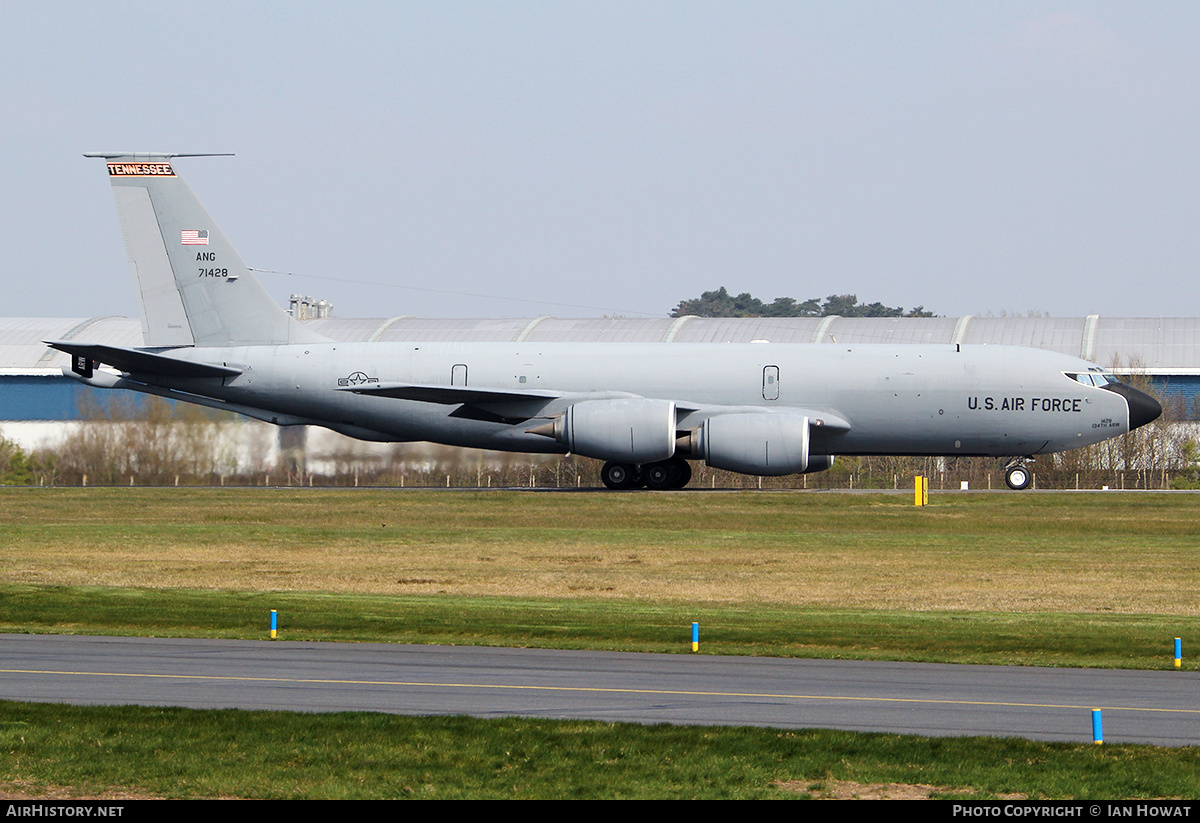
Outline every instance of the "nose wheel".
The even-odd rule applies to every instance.
[[[1032,485],[1033,475],[1024,459],[1010,463],[1005,469],[1005,479],[1006,483],[1010,489],[1019,491],[1027,489]]]

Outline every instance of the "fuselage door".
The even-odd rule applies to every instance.
[[[778,366],[772,365],[764,366],[763,373],[763,387],[762,392],[764,400],[773,401],[778,399],[779,395],[779,370]]]
[[[452,371],[450,384],[453,386],[467,386],[467,366],[464,364],[457,364],[452,367]]]

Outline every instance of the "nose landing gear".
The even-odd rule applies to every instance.
[[[1027,464],[1031,458],[1015,458],[1005,466],[1005,481],[1009,488],[1018,491],[1027,489],[1032,485],[1033,476]]]

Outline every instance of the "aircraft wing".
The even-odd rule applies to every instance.
[[[364,395],[461,406],[452,416],[486,420],[513,422],[561,414],[568,405],[591,401],[641,398],[635,394],[620,392],[581,393],[531,389],[527,390],[496,389],[483,387],[394,383],[369,384],[339,387],[338,390]],[[808,417],[812,427],[822,428],[831,434],[851,430],[851,425],[841,414],[829,409],[812,409],[789,406],[769,411],[760,407],[722,406],[675,401],[681,424],[697,425],[706,418],[726,414],[744,413],[765,414],[784,412]]]
[[[104,363],[126,373],[182,378],[222,378],[235,376],[242,373],[240,369],[224,366],[186,361],[148,350],[129,349],[98,344],[87,344],[68,341],[44,341],[48,346],[72,355],[74,359],[73,370],[82,375],[89,376],[91,371],[90,361]]]
[[[340,387],[336,390],[363,395],[460,406],[451,416],[485,421],[515,423],[555,413],[564,405],[564,398],[571,398],[566,404],[592,398],[593,396],[543,390],[512,390],[462,386],[395,383],[377,383]],[[596,397],[612,397],[614,393],[597,393]]]
[[[728,415],[784,415],[807,418],[812,429],[820,430],[829,435],[844,433],[852,429],[851,423],[838,411],[825,407],[818,408],[787,405],[768,409],[757,406],[727,406],[707,404],[689,407],[679,404],[680,414],[679,428],[689,428],[698,425],[707,419]]]
[[[562,397],[564,393],[535,390],[515,391],[477,387],[391,383],[376,383],[374,384],[339,387],[338,391],[346,391],[358,394],[395,398],[448,405],[503,402],[551,401]]]
[[[810,426],[816,429],[822,430],[829,434],[843,433],[851,430],[852,426],[850,422],[840,414],[828,409],[813,409],[790,406],[779,410],[790,414],[801,415],[808,417]]]

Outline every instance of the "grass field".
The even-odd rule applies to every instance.
[[[916,509],[906,495],[818,493],[724,493],[624,494],[330,490],[126,489],[0,489],[0,583],[47,585],[325,592],[387,595],[422,594],[568,599],[584,598],[889,610],[1200,616],[1196,590],[1200,574],[1200,495],[1163,493],[935,494],[931,507]]]
[[[691,620],[701,621],[703,652],[1169,669],[1171,637],[1184,636],[1185,658],[1199,634],[1200,494],[935,494],[928,509],[915,509],[908,496],[828,493],[576,493],[95,488],[0,490],[0,630],[262,637],[268,608],[279,608],[285,637],[685,651]],[[1049,786],[1038,770],[1081,775],[1097,767],[1070,765],[1087,747],[1039,747],[1037,755],[1006,753],[996,762],[921,780],[924,752],[950,742],[907,740],[910,769],[876,772],[843,762],[762,771],[703,789],[701,778],[640,784],[635,796],[758,796],[778,790],[773,781],[796,781],[802,794],[815,785],[892,780],[1023,796],[1194,796],[1197,782],[1192,752],[1150,754],[1146,747],[1122,747],[1121,762],[1152,762],[1144,777],[1126,776],[1102,789],[1092,780]],[[125,757],[101,757],[92,767],[114,766],[86,779],[54,765],[63,759],[3,743],[1,786],[131,786]],[[518,768],[494,766],[512,780],[467,791],[466,796],[617,796],[622,770],[589,768],[586,753],[578,766],[593,777],[534,777]],[[297,770],[292,788],[266,788],[256,776],[235,789],[191,777],[186,794],[248,796],[367,796],[370,792],[316,785]],[[734,732],[710,730],[711,773],[732,773],[743,744],[711,743]],[[0,729],[32,732],[64,721],[17,719],[29,708],[0,705]],[[443,777],[424,779],[414,764],[402,796],[445,796]],[[641,751],[640,731],[598,724],[606,746]],[[465,721],[492,745],[514,733],[483,721]],[[458,782],[475,785],[480,759],[464,753]],[[215,720],[171,715],[180,736]],[[673,762],[670,745],[647,758]],[[36,774],[21,771],[35,762],[50,764]],[[168,795],[169,780],[145,791]]]
[[[926,738],[819,730],[654,726],[514,718],[488,721],[462,717],[411,718],[362,712],[319,715],[122,707],[67,707],[0,702],[0,795],[42,793],[145,797],[362,798],[787,798],[791,797],[1096,798],[1193,798],[1200,783],[1200,751],[1121,745],[1098,746],[979,738]]]

